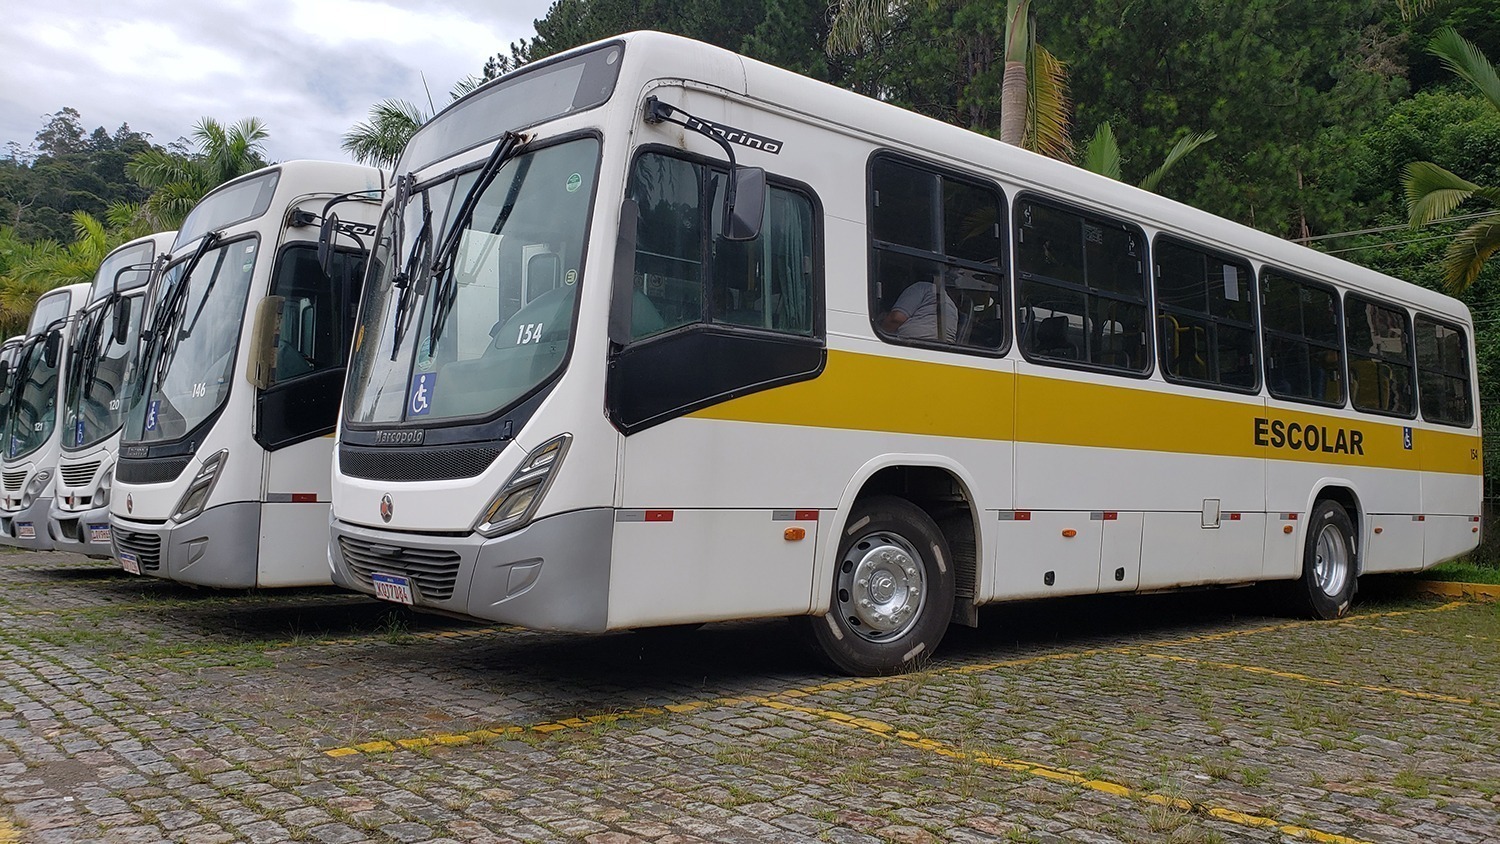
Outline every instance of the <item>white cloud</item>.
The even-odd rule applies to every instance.
[[[163,144],[189,132],[206,115],[226,123],[255,115],[267,123],[271,136],[266,148],[272,159],[313,158],[347,160],[338,143],[343,132],[366,116],[369,105],[391,96],[427,105],[427,88],[440,109],[454,81],[481,70],[486,58],[533,34],[533,20],[544,15],[552,0],[451,0],[411,4],[390,0],[225,0],[208,4],[160,0],[58,0],[44,4],[13,4],[0,19],[0,140],[30,143],[45,116],[67,105],[78,110],[87,129],[103,125],[109,132],[126,122]]]

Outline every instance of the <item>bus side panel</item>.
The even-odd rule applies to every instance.
[[[1105,521],[1091,519],[1088,511],[1031,511],[1018,518],[1012,513],[1002,510],[992,566],[996,596],[1001,599],[1034,598],[1095,593],[1100,588],[1100,563]]]
[[[261,506],[260,533],[257,567],[257,586],[264,587],[330,585],[332,581],[327,555],[329,536],[329,505],[326,501],[321,503],[266,503]]]
[[[688,622],[726,620],[756,616],[801,614],[807,612],[818,520],[797,517],[817,514],[816,510],[802,513],[759,510],[677,510],[617,510],[610,577],[609,624],[614,629]],[[796,529],[804,531],[799,539],[787,532]]]
[[[1141,589],[1154,589],[1201,584],[1256,580],[1262,574],[1266,519],[1264,513],[1221,510],[1217,522],[1200,510],[1196,512],[1154,512],[1146,514],[1145,539],[1142,552],[1143,564]]]
[[[1361,573],[1373,573],[1417,570],[1422,565],[1425,521],[1419,521],[1411,514],[1397,514],[1372,514],[1368,517],[1369,525],[1365,533],[1364,546],[1361,561]]]
[[[1479,543],[1478,523],[1465,516],[1430,515],[1425,517],[1425,528],[1423,558],[1423,567],[1430,567],[1461,556],[1473,550]]]

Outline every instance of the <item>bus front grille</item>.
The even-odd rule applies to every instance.
[[[386,447],[362,447],[341,443],[339,450],[339,467],[346,475],[373,480],[400,481],[427,481],[460,479],[478,476],[490,466],[501,452],[501,448],[485,446],[469,446],[453,448],[426,447],[410,449]]]
[[[173,457],[138,459],[120,458],[116,470],[116,480],[121,482],[146,484],[171,482],[180,477],[191,461],[191,455]]]
[[[94,461],[89,463],[60,465],[59,472],[64,485],[68,487],[82,487],[92,480],[100,465],[100,461]]]
[[[338,542],[351,572],[366,586],[373,589],[372,573],[403,575],[408,577],[421,596],[433,600],[447,600],[452,597],[460,565],[460,555],[452,551],[397,547],[365,542],[343,535]]]
[[[161,563],[161,536],[154,534],[128,531],[115,527],[111,532],[117,552],[130,553],[135,555],[143,571],[159,571]]]
[[[20,490],[28,474],[26,470],[20,470],[3,473],[3,483],[5,491],[10,492]]]

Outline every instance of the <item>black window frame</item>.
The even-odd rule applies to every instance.
[[[997,232],[998,257],[995,265],[947,255],[941,236],[937,237],[942,253],[876,239],[875,235],[876,191],[874,177],[876,165],[883,160],[992,193],[998,200],[997,228],[1010,218],[1008,198],[1002,186],[992,180],[892,150],[882,149],[871,154],[866,165],[867,296],[870,325],[875,338],[892,345],[924,348],[988,358],[1002,358],[1010,352],[1013,338],[1014,291],[1011,276],[1011,249],[1009,239],[1002,230]],[[997,276],[999,280],[1001,335],[999,344],[994,347],[964,345],[957,342],[898,337],[880,328],[881,292],[877,288],[877,256],[882,251],[952,267]],[[945,231],[945,221],[941,216],[942,202],[935,204],[936,219],[932,221],[935,231]]]
[[[1416,419],[1418,411],[1419,397],[1417,388],[1416,339],[1413,320],[1410,312],[1406,306],[1353,290],[1345,292],[1342,305],[1344,314],[1343,337],[1345,359],[1347,403],[1350,408],[1361,413],[1404,419]],[[1410,373],[1412,406],[1409,413],[1405,413],[1362,407],[1357,404],[1353,388],[1355,358],[1379,362],[1392,362],[1367,352],[1355,352],[1349,335],[1353,322],[1348,316],[1351,312],[1351,300],[1357,300],[1362,304],[1372,305],[1401,314],[1404,320],[1405,335],[1408,339],[1406,365]]]
[[[1017,326],[1017,346],[1025,360],[1039,365],[1100,373],[1142,380],[1151,378],[1157,367],[1155,314],[1150,263],[1153,255],[1150,240],[1141,226],[1123,218],[1033,191],[1022,191],[1013,200],[1011,211],[1011,234],[1016,240],[1011,247],[1015,322]],[[1140,370],[1095,363],[1091,361],[1039,355],[1030,352],[1020,340],[1022,320],[1021,287],[1028,275],[1020,266],[1019,249],[1022,209],[1029,202],[1081,217],[1086,221],[1134,233],[1140,245],[1142,296],[1139,303],[1143,310],[1145,366]],[[1089,297],[1100,297],[1125,302],[1132,301],[1121,295],[1106,291],[1096,291],[1088,286],[1047,276],[1030,276],[1044,284],[1085,296],[1086,308]]]
[[[827,295],[826,291],[824,209],[818,193],[807,183],[768,172],[766,176],[767,187],[781,189],[795,193],[807,200],[811,209],[811,252],[812,328],[808,334],[718,320],[709,289],[710,280],[706,261],[700,278],[702,311],[699,319],[641,337],[632,337],[624,348],[632,348],[670,338],[685,332],[700,331],[728,332],[785,339],[823,347],[826,342]],[[630,184],[640,159],[651,154],[672,158],[728,175],[728,163],[722,159],[700,154],[661,144],[647,144],[636,148],[626,171],[625,198],[630,199]],[[706,212],[709,225],[705,226],[700,243],[706,256],[711,254],[713,232],[712,215],[718,214],[719,206],[710,195]]]
[[[1412,322],[1413,351],[1416,358],[1414,371],[1417,400],[1416,404],[1422,419],[1430,423],[1471,430],[1479,417],[1476,410],[1477,386],[1473,375],[1475,350],[1471,340],[1471,331],[1461,323],[1418,310]],[[1422,376],[1423,371],[1438,373],[1445,378],[1455,378],[1457,373],[1422,367],[1418,348],[1419,338],[1416,328],[1416,323],[1423,320],[1457,332],[1462,340],[1461,345],[1467,365],[1462,374],[1468,391],[1467,420],[1461,423],[1429,416],[1422,408],[1423,403]]]
[[[1152,240],[1149,256],[1151,269],[1149,282],[1155,327],[1155,347],[1159,367],[1164,380],[1170,383],[1249,395],[1258,395],[1267,381],[1264,376],[1264,349],[1262,343],[1259,290],[1259,277],[1251,260],[1224,250],[1207,246],[1168,232],[1159,232]],[[1251,332],[1255,358],[1253,364],[1255,381],[1252,386],[1244,387],[1225,383],[1218,379],[1206,380],[1176,375],[1159,362],[1164,358],[1162,345],[1167,341],[1159,325],[1160,318],[1177,312],[1210,322],[1215,326],[1226,324],[1238,328],[1248,327],[1234,320],[1214,315],[1210,310],[1201,313],[1189,312],[1175,306],[1163,306],[1159,291],[1159,243],[1164,240],[1174,246],[1198,252],[1206,257],[1237,265],[1245,271],[1249,289],[1250,322],[1248,328]],[[1217,357],[1217,343],[1211,347]]]
[[[1349,408],[1349,388],[1348,358],[1345,340],[1345,318],[1342,295],[1336,285],[1268,264],[1262,266],[1258,274],[1260,297],[1257,303],[1260,311],[1262,362],[1265,388],[1268,395],[1279,400],[1332,408]],[[1274,388],[1269,373],[1269,335],[1273,334],[1326,348],[1327,344],[1322,341],[1310,340],[1305,333],[1297,334],[1269,328],[1265,310],[1266,280],[1272,273],[1289,281],[1328,293],[1335,306],[1335,332],[1339,357],[1338,373],[1341,379],[1340,385],[1341,399],[1337,402],[1279,393]]]

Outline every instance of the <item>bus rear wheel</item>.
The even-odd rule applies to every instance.
[[[1347,614],[1355,594],[1358,568],[1357,548],[1352,521],[1344,507],[1336,501],[1322,500],[1314,507],[1308,527],[1303,556],[1303,572],[1300,580],[1291,585],[1294,604],[1300,613],[1318,619],[1337,619]]]
[[[953,571],[948,543],[930,516],[915,504],[894,496],[877,496],[858,501],[851,513],[840,545],[829,612],[825,616],[801,620],[813,647],[832,667],[849,674],[867,676],[911,671],[930,658],[943,636],[950,621],[954,599]]]

